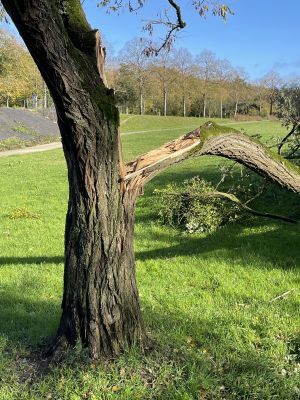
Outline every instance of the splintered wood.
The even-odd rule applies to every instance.
[[[132,187],[140,187],[164,169],[184,159],[189,157],[191,150],[195,148],[200,142],[200,128],[197,129],[183,136],[164,145],[157,149],[151,151],[140,156],[136,159],[126,165],[126,176],[125,180],[128,186]]]
[[[300,193],[300,169],[283,158],[272,154],[270,150],[247,135],[226,127],[219,126],[213,123],[207,123],[191,132],[156,149],[142,155],[130,162],[125,167],[125,176],[121,177],[125,190],[132,190],[137,192],[141,192],[144,185],[164,169],[189,157],[208,155],[219,156],[233,160],[251,169],[261,175],[296,193]]]

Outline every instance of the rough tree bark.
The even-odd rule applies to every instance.
[[[119,118],[112,91],[105,86],[104,64],[105,52],[101,45],[99,32],[91,29],[85,18],[79,0],[2,0],[4,7],[13,20],[40,70],[53,98],[56,107],[64,152],[68,168],[69,200],[66,220],[64,290],[62,305],[62,315],[56,338],[50,350],[55,350],[65,343],[72,345],[79,342],[88,347],[91,358],[117,355],[129,346],[136,344],[143,348],[144,334],[135,277],[135,267],[133,246],[134,212],[136,198],[145,184],[165,168],[188,157],[209,154],[222,156],[236,160],[265,175],[291,190],[300,191],[300,173],[281,158],[273,159],[271,154],[256,142],[232,129],[219,127],[211,123],[138,158],[125,166],[123,163],[119,131]]]
[[[74,344],[79,341],[89,348],[90,355],[97,359],[101,353],[108,356],[118,354],[127,347],[135,343],[142,346],[144,334],[136,285],[133,246],[134,207],[136,198],[136,192],[124,192],[121,180],[123,170],[119,134],[119,117],[115,105],[113,93],[105,86],[104,65],[104,50],[101,46],[99,31],[92,31],[85,18],[79,0],[59,1],[35,0],[4,0],[3,4],[19,31],[41,72],[55,102],[62,139],[63,147],[68,168],[69,190],[69,203],[66,221],[64,291],[62,306],[62,317],[53,349],[64,342]]]

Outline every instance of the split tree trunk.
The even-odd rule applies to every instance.
[[[64,291],[61,321],[53,348],[65,342],[72,345],[79,342],[88,347],[92,357],[117,355],[133,343],[143,346],[144,333],[136,285],[133,246],[134,214],[135,200],[143,185],[164,169],[190,156],[215,155],[229,158],[242,163],[257,172],[293,191],[300,193],[300,174],[298,169],[279,157],[274,159],[269,150],[252,139],[230,128],[208,123],[202,127],[138,158],[125,166],[122,161],[119,132],[119,116],[115,105],[113,93],[105,87],[104,62],[104,53],[98,32],[91,30],[85,18],[79,0],[56,2],[44,0],[1,0],[17,27],[39,68],[54,100],[68,169],[69,189],[69,203],[66,221]],[[166,116],[166,96],[165,92],[165,112]]]
[[[101,45],[99,32],[92,31],[85,18],[79,0],[70,0],[63,2],[49,2],[45,0],[3,0],[3,4],[19,31],[41,72],[55,103],[65,156],[68,168],[69,192],[69,206],[66,220],[64,290],[61,322],[51,351],[63,342],[74,345],[77,341],[88,347],[91,357],[98,358],[102,355],[108,356],[117,355],[132,344],[143,345],[143,328],[136,285],[133,245],[134,212],[136,191],[124,190],[122,182],[123,164],[121,154],[119,132],[119,117],[112,91],[105,86],[104,63],[105,52]]]

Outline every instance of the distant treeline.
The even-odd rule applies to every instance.
[[[212,51],[205,50],[194,57],[186,48],[174,49],[169,52],[161,52],[157,57],[148,57],[143,54],[145,43],[143,39],[134,39],[125,45],[123,49],[116,58],[108,60],[106,73],[109,86],[114,88],[120,112],[145,114],[213,117],[234,117],[241,115],[265,117],[274,113],[274,97],[277,89],[283,83],[277,73],[272,71],[254,83],[250,83],[246,73],[242,68],[232,66],[228,60],[218,58]],[[0,30],[0,104],[8,106],[39,107],[47,107],[52,104],[50,96],[37,68],[26,48],[11,34],[4,30]]]

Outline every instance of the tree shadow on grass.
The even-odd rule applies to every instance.
[[[247,328],[243,325],[242,330],[235,330],[241,326],[240,317],[236,315],[234,311],[230,315],[221,315],[201,318],[201,309],[197,316],[176,311],[163,310],[155,311],[146,305],[143,312],[147,317],[147,322],[151,327],[153,333],[157,335],[158,351],[167,355],[168,362],[181,366],[186,371],[181,383],[190,389],[198,379],[197,386],[201,388],[201,380],[210,382],[213,387],[218,388],[222,387],[223,393],[214,393],[215,397],[208,396],[208,398],[226,398],[231,395],[235,399],[270,398],[294,398],[291,392],[291,397],[287,395],[288,384],[280,374],[282,365],[274,353],[269,352],[268,346],[264,349],[262,343],[267,342],[267,336],[273,337],[267,326],[260,327],[261,331],[256,332],[257,337],[251,344],[251,339],[255,336],[250,322],[248,338],[245,333]],[[261,397],[255,397],[254,392],[257,396],[261,388]],[[264,398],[264,388],[269,393]],[[287,358],[290,354],[288,349]]]
[[[60,256],[31,256],[27,257],[0,257],[0,267],[4,265],[14,265],[18,264],[27,265],[38,264],[36,265],[45,264],[60,264],[64,263],[64,257]]]
[[[51,300],[50,295],[48,301],[43,301],[36,299],[27,292],[22,295],[17,295],[17,290],[11,287],[1,291],[0,300],[0,338],[3,337],[7,343],[7,346],[22,346],[26,349],[27,347],[36,346],[47,338],[53,335],[58,325],[60,314],[60,304],[61,300],[56,297]],[[39,284],[37,280],[36,285]]]
[[[132,368],[132,373],[152,383],[147,392],[153,399],[198,398],[201,389],[205,389],[210,395],[206,398],[232,398],[237,399],[266,398],[293,398],[288,396],[287,377],[280,376],[280,368],[276,361],[276,357],[272,357],[270,352],[265,351],[254,343],[249,343],[242,333],[231,336],[227,334],[234,331],[241,321],[233,313],[231,318],[224,316],[201,317],[201,309],[196,316],[176,310],[170,313],[168,309],[155,310],[152,305],[144,301],[142,305],[147,326],[150,330],[154,346],[147,355],[129,353],[124,355],[120,364],[116,361],[109,366],[110,372],[105,383],[112,386],[118,381],[124,384],[131,384],[130,380],[123,376],[124,364],[128,369]],[[0,300],[0,336],[7,338],[7,347],[34,349],[45,337],[53,335],[58,324],[60,308],[57,300],[43,301],[39,299],[28,300],[24,295],[10,291],[2,293]],[[52,375],[54,371],[46,367],[43,374],[36,374],[34,378],[35,391],[40,383],[51,382],[51,387],[56,385],[55,379],[60,379],[66,369],[74,369],[74,380],[80,381],[85,371],[97,375],[97,369],[83,366],[82,360],[75,354],[69,362],[56,365],[56,375]],[[7,362],[15,365],[15,355],[6,353]],[[263,341],[266,331],[260,334]],[[24,367],[22,374],[28,378]],[[98,368],[109,368],[100,364]],[[270,397],[264,396],[264,389]],[[190,396],[184,398],[183,393]],[[245,347],[240,345],[244,341]]]
[[[139,239],[149,240],[150,245],[153,241],[157,245],[161,240],[165,245],[162,247],[154,247],[148,250],[136,251],[136,259],[143,261],[153,259],[161,259],[182,256],[198,256],[207,260],[212,259],[228,260],[239,262],[246,266],[253,263],[255,259],[259,261],[258,264],[268,268],[277,268],[290,269],[299,268],[300,264],[300,249],[299,245],[300,233],[300,226],[260,219],[260,220],[249,220],[248,226],[243,223],[235,223],[229,224],[216,232],[207,236],[194,234],[184,234],[170,229],[163,232],[151,231],[151,226],[144,234],[139,232]],[[167,244],[169,239],[170,246]]]

